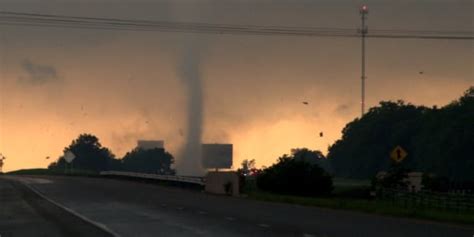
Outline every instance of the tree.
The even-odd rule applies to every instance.
[[[250,160],[246,159],[244,160],[243,160],[241,164],[242,168],[239,169],[238,172],[245,176],[250,175],[252,172],[252,170],[255,170],[255,159]]]
[[[392,164],[389,169],[388,172],[381,177],[376,177],[375,182],[375,186],[378,187],[396,189],[407,189],[409,184],[408,177],[409,170],[403,167],[398,164],[392,163]]]
[[[324,156],[322,152],[318,150],[310,150],[306,148],[296,148],[291,150],[292,156],[293,156],[295,160],[302,161],[306,162],[313,165],[317,165],[324,169],[326,172],[331,173],[332,171],[331,165],[328,159]]]
[[[474,180],[474,172],[472,172],[474,165],[474,97],[470,96],[474,93],[474,87],[469,88],[471,89],[466,90],[462,97],[439,109],[434,109],[425,114],[423,118],[423,127],[418,132],[414,140],[416,149],[414,153],[417,159],[418,166],[422,168],[424,172],[428,172],[440,177],[448,177],[452,181],[463,181]]]
[[[408,152],[407,158],[400,163],[404,168],[420,172],[426,172],[459,181],[468,180],[474,180],[474,173],[472,169],[474,165],[474,108],[474,87],[471,87],[457,100],[441,108],[433,107],[416,106],[402,101],[383,101],[376,107],[372,108],[362,118],[358,118],[347,124],[343,130],[341,139],[337,140],[329,149],[328,158],[336,176],[355,178],[372,178],[377,172],[390,169],[389,153],[395,146],[400,145]]]
[[[1,152],[0,155],[0,173],[3,173],[3,169],[4,161],[6,158]]]
[[[114,156],[108,148],[104,147],[100,144],[99,139],[95,136],[91,134],[81,134],[77,139],[73,140],[71,144],[68,147],[64,148],[64,153],[68,151],[72,152],[75,156],[75,158],[72,162],[72,166],[75,169],[81,169],[85,170],[98,171],[107,170],[111,163],[115,162]],[[49,168],[53,169],[62,168],[66,167],[66,162],[62,156],[56,161],[58,162],[54,162],[49,165]]]
[[[123,169],[127,171],[148,173],[161,174],[171,175],[175,174],[175,170],[170,167],[174,162],[174,157],[163,149],[159,148],[149,149],[136,148],[127,153],[122,160],[122,165]]]
[[[262,190],[285,194],[306,196],[325,195],[330,194],[333,188],[332,181],[332,177],[323,169],[316,164],[312,164],[300,159],[295,159],[295,154],[298,155],[302,152],[293,152],[292,156],[286,154],[279,158],[277,163],[263,170],[262,173],[257,176],[257,186]]]
[[[409,156],[403,163],[412,163],[410,155],[413,149],[411,139],[420,125],[420,116],[428,109],[424,107],[419,107],[400,101],[395,102],[387,101],[382,101],[378,107],[371,108],[362,118],[354,120],[346,125],[342,132],[342,138],[334,143],[329,149],[328,157],[337,176],[356,178],[369,178],[374,176],[378,171],[388,169],[390,165],[389,153],[395,146],[400,145],[408,151]]]

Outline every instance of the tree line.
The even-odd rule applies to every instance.
[[[306,196],[323,195],[329,194],[333,188],[332,177],[371,179],[383,187],[398,188],[407,187],[406,180],[409,171],[424,172],[423,183],[425,189],[439,191],[448,191],[453,184],[471,188],[474,177],[474,87],[471,87],[458,99],[441,108],[434,107],[418,106],[402,101],[383,101],[377,106],[372,108],[363,116],[354,120],[346,125],[342,132],[342,137],[329,147],[329,151],[326,158],[320,151],[312,151],[305,148],[293,149],[291,154],[280,157],[275,165],[259,170],[253,169],[254,161],[245,160],[239,172],[246,176],[250,175],[256,177],[257,187],[263,190],[285,194],[293,194]],[[403,147],[408,154],[405,159],[398,163],[390,159],[390,153],[397,146]],[[381,171],[387,171],[387,177],[380,180],[375,179],[376,174]]]
[[[379,171],[389,171],[393,169],[389,154],[397,146],[403,147],[409,154],[398,165],[396,170],[404,172],[393,172],[395,177],[405,177],[407,171],[423,172],[429,175],[432,186],[440,185],[447,180],[463,182],[474,180],[474,99],[474,87],[471,87],[458,99],[441,108],[435,107],[418,106],[402,101],[383,101],[377,106],[370,109],[365,115],[350,122],[343,128],[341,138],[329,147],[329,151],[326,158],[320,151],[313,151],[306,148],[293,149],[290,154],[281,156],[276,163],[267,168],[256,169],[254,160],[245,160],[239,172],[245,176],[255,176],[258,186],[264,190],[288,194],[311,195],[327,195],[333,190],[332,176],[367,179],[373,178]],[[63,151],[70,151],[77,156],[70,165],[77,169],[98,171],[107,170],[119,170],[163,174],[175,174],[175,170],[171,168],[175,158],[163,149],[144,150],[137,147],[118,160],[108,148],[102,146],[96,136],[89,134],[82,134]],[[63,169],[68,166],[63,156],[49,165],[49,169]],[[433,177],[442,178],[443,182],[438,182]]]
[[[72,152],[76,156],[69,165],[62,155],[59,159],[49,165],[48,169],[60,170],[64,170],[72,167],[77,170],[83,170],[99,172],[106,170],[125,171],[160,174],[175,174],[175,170],[171,166],[174,162],[174,157],[168,152],[161,148],[145,149],[138,147],[125,154],[121,159],[117,159],[113,153],[107,148],[102,146],[97,137],[91,134],[81,134],[77,139],[73,140],[69,146],[64,148],[64,154],[68,151]]]
[[[391,150],[398,146],[404,147],[408,154],[404,160],[400,162],[400,166],[408,170],[427,173],[457,181],[474,180],[474,87],[470,87],[460,98],[441,108],[435,106],[430,108],[423,106],[417,106],[400,100],[395,102],[389,101],[383,101],[377,106],[372,108],[362,117],[354,120],[346,125],[342,132],[342,137],[329,147],[328,158],[334,175],[342,177],[359,178],[372,178],[378,171],[390,169],[390,162],[389,155]]]

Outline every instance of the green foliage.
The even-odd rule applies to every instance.
[[[96,136],[89,134],[81,134],[77,139],[73,140],[71,144],[68,147],[64,148],[64,152],[71,151],[75,156],[75,158],[70,165],[65,161],[64,157],[60,157],[57,161],[50,164],[48,169],[63,173],[66,169],[69,172],[82,170],[87,171],[97,172],[105,170],[123,170],[135,172],[139,172],[161,174],[167,174],[171,175],[176,173],[171,167],[174,162],[174,157],[163,149],[149,149],[145,150],[137,148],[126,154],[122,160],[115,159],[111,151],[107,148],[102,146]]]
[[[244,176],[250,175],[255,168],[256,161],[255,160],[255,159],[250,160],[246,159],[244,160],[243,160],[241,164],[241,168],[238,169],[239,174],[243,175]]]
[[[246,159],[241,162],[241,167],[237,171],[239,178],[239,192],[244,192],[245,187],[246,179],[257,175],[262,171],[260,170],[255,168],[256,161],[253,159],[250,160]]]
[[[293,156],[295,160],[302,161],[306,162],[313,165],[317,165],[324,169],[326,172],[331,173],[332,171],[331,165],[328,159],[323,155],[321,151],[317,150],[310,150],[306,148],[296,148],[291,150]]]
[[[170,175],[175,174],[175,170],[171,169],[171,165],[174,163],[174,159],[172,155],[164,150],[159,148],[151,149],[147,149],[135,148],[135,149],[127,153],[122,160],[122,164],[123,170],[135,172],[149,173],[160,174],[165,174]]]
[[[264,201],[288,203],[297,205],[322,207],[336,209],[342,209],[394,216],[407,217],[432,220],[455,223],[472,224],[474,223],[474,213],[470,212],[462,212],[442,209],[438,208],[416,207],[411,207],[395,206],[392,202],[379,200],[374,200],[346,198],[307,197],[303,197],[277,194],[265,192],[248,192],[248,198]]]
[[[386,174],[381,177],[375,179],[375,187],[379,187],[395,189],[407,189],[409,183],[407,179],[408,179],[408,170],[397,164],[393,164],[390,168]]]
[[[352,179],[338,178],[333,178],[334,189],[331,195],[335,197],[352,198],[365,198],[363,199],[371,198],[370,193],[372,190],[371,181],[369,180]]]
[[[432,174],[423,174],[422,179],[422,184],[424,189],[427,190],[438,192],[444,192],[449,191],[449,179],[446,177],[442,177],[436,176]]]
[[[474,87],[470,87],[461,98],[439,109],[435,107],[430,108],[408,104],[402,101],[393,102],[389,101],[380,102],[380,106],[372,108],[361,118],[348,123],[342,132],[342,138],[334,143],[329,149],[328,156],[335,174],[340,177],[363,178],[373,177],[378,171],[386,170],[390,167],[389,153],[395,146],[400,145],[407,151],[408,155],[406,159],[401,162],[403,167],[416,171],[433,173],[442,176],[449,177],[455,180],[474,180],[474,173],[472,169],[474,165],[474,97]]]
[[[48,168],[53,169],[59,169],[63,170],[66,166],[70,167],[74,167],[74,169],[84,170],[97,171],[107,170],[111,164],[116,162],[112,153],[108,148],[104,147],[100,144],[99,139],[95,136],[91,134],[81,134],[77,139],[73,140],[71,144],[68,147],[64,148],[64,152],[71,151],[75,156],[75,158],[70,166],[65,162],[64,157],[60,157],[57,161],[50,164]]]
[[[263,170],[262,173],[257,176],[257,186],[262,190],[285,194],[300,195],[304,196],[325,195],[330,194],[333,188],[332,182],[332,178],[329,174],[316,164],[312,164],[299,159],[301,154],[298,150],[294,150],[292,156],[286,155],[279,158],[278,162],[270,167]]]

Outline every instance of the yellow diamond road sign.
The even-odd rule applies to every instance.
[[[390,158],[396,162],[400,162],[406,158],[407,154],[407,152],[400,146],[395,147],[390,154]]]

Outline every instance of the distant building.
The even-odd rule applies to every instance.
[[[153,149],[158,148],[164,149],[164,141],[162,140],[138,140],[137,143],[137,148],[140,148],[145,150],[149,149]]]
[[[421,172],[409,172],[408,175],[409,190],[413,192],[417,192],[422,190],[423,186],[422,181],[423,177],[423,173]]]
[[[404,179],[408,186],[407,187],[408,191],[414,192],[418,192],[422,190],[423,188],[422,180],[423,174],[422,172],[411,172],[407,173],[407,178]],[[376,178],[380,180],[386,177],[387,176],[387,172],[383,171],[377,173]]]

